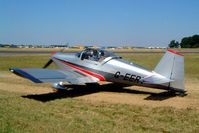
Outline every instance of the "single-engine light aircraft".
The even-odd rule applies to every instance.
[[[66,84],[80,85],[84,84],[84,85],[96,83],[100,81],[106,81],[118,84],[123,85],[131,86],[132,85],[148,87],[167,90],[173,92],[177,94],[185,94],[184,79],[184,57],[182,54],[170,49],[166,51],[166,52],[158,64],[152,72],[132,62],[129,62],[125,60],[111,52],[101,49],[97,49],[89,48],[77,53],[67,53],[59,52],[53,53],[50,59],[43,68],[22,68],[24,69],[16,68],[10,68],[10,71],[18,75],[28,79],[36,83],[42,83],[51,82],[53,83],[52,87],[58,90],[67,89]],[[46,69],[53,61],[61,69]]]

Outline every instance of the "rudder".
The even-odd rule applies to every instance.
[[[172,90],[173,89],[180,91],[184,91],[185,90],[184,83],[184,56],[181,54],[173,50],[167,50],[167,51],[158,64],[154,70],[156,72],[159,74],[168,78],[173,81],[170,82],[168,88],[169,86]]]

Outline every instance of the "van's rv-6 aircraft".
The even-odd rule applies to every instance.
[[[59,90],[67,89],[66,83],[77,85],[98,83],[100,81],[106,81],[118,84],[123,85],[131,86],[132,85],[148,87],[167,90],[181,95],[185,95],[184,78],[184,56],[181,54],[173,50],[167,50],[167,51],[153,71],[150,71],[134,63],[123,60],[122,57],[118,56],[111,52],[105,50],[89,48],[77,53],[65,53],[59,52],[53,53],[50,59],[47,63],[42,69],[34,68],[26,68],[22,69],[16,68],[10,68],[10,71],[18,75],[28,79],[36,83],[43,83],[50,82],[54,83],[52,87]],[[46,69],[53,61],[61,69]]]

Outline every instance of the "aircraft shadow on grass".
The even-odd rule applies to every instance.
[[[137,94],[145,94],[148,96],[143,100],[155,100],[160,101],[165,100],[169,98],[174,97],[177,95],[166,91],[159,93],[150,92],[138,90],[134,90],[122,87],[117,86],[113,84],[104,84],[106,85],[94,86],[76,85],[70,85],[67,87],[71,89],[67,90],[62,90],[57,92],[53,92],[44,94],[34,94],[22,96],[24,98],[32,99],[37,100],[42,102],[46,102],[58,99],[69,98],[77,97],[79,96],[88,95],[93,93],[102,92],[113,92],[120,93]]]

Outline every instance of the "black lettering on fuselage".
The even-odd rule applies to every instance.
[[[120,73],[121,72],[117,71],[114,76],[115,78],[119,78],[120,74]]]
[[[128,73],[126,73],[123,79],[124,80],[129,80],[130,74]]]
[[[135,80],[135,82],[139,83],[139,80],[142,78],[139,76],[137,76]]]
[[[130,82],[134,82],[136,78],[136,75],[131,75],[131,76],[129,80]]]
[[[127,73],[124,75],[122,75],[120,71],[117,71],[114,75],[115,78],[121,78],[126,81],[139,83],[141,78],[141,76],[139,76],[132,74]]]

